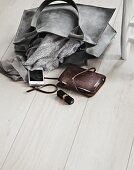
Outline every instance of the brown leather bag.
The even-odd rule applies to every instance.
[[[95,68],[85,69],[81,68],[76,65],[72,64],[70,64],[67,68],[61,75],[58,80],[59,80],[59,83],[57,84],[59,87],[69,89],[74,90],[88,97],[90,97],[94,96],[104,83],[106,79],[106,76],[102,75],[103,74],[96,73],[96,69]]]

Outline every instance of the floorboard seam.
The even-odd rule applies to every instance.
[[[23,125],[28,115],[30,109],[32,105],[37,94],[37,92],[36,92],[31,102],[30,106],[29,106],[25,116],[20,126],[20,128],[19,128],[17,133],[15,137],[9,150],[3,163],[0,169],[2,170],[5,164],[9,154],[10,154],[11,151],[16,140]]]
[[[130,150],[127,162],[126,170],[128,170],[130,160],[132,152],[132,151],[134,144],[134,138],[133,136],[132,143],[130,149]]]
[[[83,112],[80,120],[75,134],[74,137],[72,144],[70,148],[70,150],[67,157],[64,168],[62,169],[65,170],[66,168],[66,166],[68,161],[73,147],[75,142],[75,140],[77,136],[81,123],[86,109],[88,101],[88,99],[87,99]]]
[[[11,44],[13,43],[14,37],[13,37],[6,49],[2,56],[0,60],[2,63],[2,60],[7,52]]]

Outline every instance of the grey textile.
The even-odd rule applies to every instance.
[[[23,65],[22,62],[25,59],[21,56],[17,55],[15,56],[11,56],[10,60],[8,59],[6,59],[6,60],[2,58],[0,62],[0,71],[1,73],[15,81],[18,81],[23,79],[26,83],[27,79],[27,71]]]
[[[43,71],[50,71],[54,69],[58,68],[60,63],[63,63],[64,59],[65,58],[76,52],[78,48],[82,45],[82,42],[80,41],[75,40],[71,39],[67,39],[56,35],[51,34],[47,34],[40,45],[37,49],[28,59],[24,64],[25,67],[29,70],[33,70],[38,68],[41,67],[45,70]]]
[[[24,81],[26,81],[27,75],[27,69],[32,70],[43,66],[44,71],[49,71],[54,69],[58,67],[63,63],[83,63],[86,59],[86,55],[80,55],[83,53],[87,53],[92,56],[98,57],[101,56],[114,37],[116,32],[108,23],[114,13],[115,9],[106,8],[91,6],[89,5],[77,4],[77,6],[73,0],[62,0],[69,4],[60,4],[48,5],[54,1],[59,1],[57,0],[46,0],[36,9],[25,10],[22,17],[14,42],[15,46],[16,56],[10,59],[6,60],[2,59],[1,64],[1,68],[2,72],[11,78],[15,80],[20,80],[22,76]],[[84,42],[86,48],[79,51],[75,53]]]
[[[40,44],[38,48],[38,44],[37,40],[35,40],[32,44],[34,45],[28,49],[27,52],[27,59],[25,59],[25,57],[18,55],[17,55],[10,61],[2,61],[1,64],[1,71],[9,77],[16,81],[21,79],[22,77],[24,81],[27,81],[27,69],[29,70],[33,70],[39,68],[43,68],[45,72],[46,71],[50,71],[59,67],[60,63],[63,63],[64,59],[65,58],[76,52],[79,47],[81,46],[82,42],[80,41],[75,40],[71,39],[67,39],[56,35],[51,34],[47,34],[45,37],[39,40],[38,38],[38,41],[40,41]]]
[[[92,56],[99,57],[102,55],[116,34],[116,32],[108,23],[114,13],[115,9],[105,8],[88,5],[79,4],[75,4],[72,0],[62,0],[70,4],[61,4],[47,5],[50,3],[58,0],[46,0],[36,9],[25,10],[22,17],[14,42],[16,51],[22,53],[29,51],[29,44],[33,38],[39,39],[36,36],[40,33],[50,33],[71,39],[75,39],[85,43],[86,45],[85,52]],[[85,57],[82,62],[82,56],[75,57],[71,55],[69,58],[64,60],[65,64],[69,62],[74,63],[84,63]],[[34,51],[34,48],[29,52]]]
[[[87,48],[97,45],[99,40],[103,33],[107,34],[106,33],[105,30],[107,26],[109,21],[114,13],[115,9],[105,8],[88,5],[78,4],[77,5],[71,0],[64,0],[70,4],[60,4],[48,5],[50,3],[55,0],[47,0],[42,3],[40,7],[36,9],[25,10],[22,17],[14,42],[16,51],[26,51],[28,47],[28,45],[32,38],[37,37],[35,36],[39,33],[52,33],[63,37],[76,39],[84,42],[87,43]],[[105,38],[105,44],[109,45],[109,41],[110,43],[112,39],[115,36],[116,32],[112,27],[109,31],[110,37]],[[103,53],[105,49],[100,47],[101,51],[101,55]],[[36,24],[32,24],[34,20]],[[73,3],[73,6],[69,5]]]
[[[86,51],[87,53],[98,58],[99,57],[102,55],[109,45],[111,41],[114,37],[116,34],[115,30],[113,33],[113,28],[108,24],[104,32],[100,38],[96,46],[90,47],[92,48],[87,48]]]

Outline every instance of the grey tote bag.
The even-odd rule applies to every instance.
[[[76,39],[85,43],[85,49],[86,53],[99,57],[110,43],[117,32],[109,25],[109,21],[114,13],[115,9],[105,8],[87,5],[79,4],[75,4],[74,0],[61,0],[67,3],[49,4],[58,0],[46,0],[36,9],[25,10],[22,17],[14,42],[16,51],[21,53],[25,53],[29,47],[31,42],[34,38],[38,38],[37,34],[48,33],[52,33],[63,37]]]

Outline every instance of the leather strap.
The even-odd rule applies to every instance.
[[[45,84],[45,85],[38,87],[31,87],[33,88],[25,92],[31,92],[35,90],[46,94],[50,94],[55,93],[58,89],[58,87],[56,85],[52,84]],[[43,89],[41,88],[47,87],[49,87],[47,86],[54,87],[54,90],[50,91],[41,90]]]
[[[77,86],[75,81],[76,77],[84,73],[89,71],[92,72],[96,72],[96,68],[92,67],[94,68],[87,69],[81,72],[80,72],[77,74],[72,78],[73,83],[76,90],[77,91],[83,94],[81,90],[80,92],[80,90]]]
[[[79,12],[77,7],[74,1],[72,0],[60,0],[61,1],[63,1],[67,3],[76,9],[76,10],[78,14],[78,26],[76,26],[73,30],[68,36],[68,37],[73,38],[79,39],[82,40],[84,39],[84,35],[79,25]],[[55,1],[59,1],[59,0],[49,0],[45,0],[39,7],[36,11],[34,15],[31,23],[31,27],[36,28],[37,22],[40,15],[44,8],[50,4],[51,3]]]

